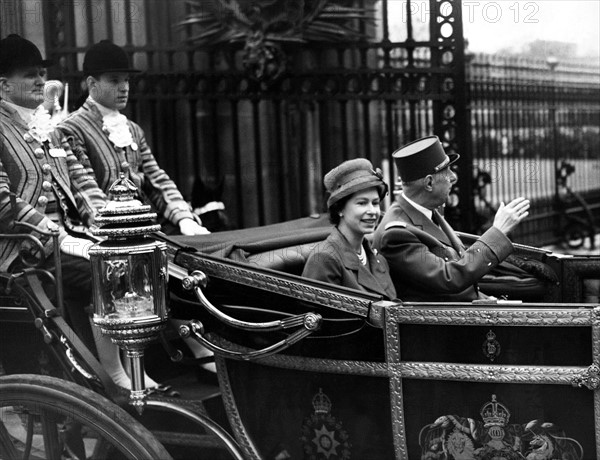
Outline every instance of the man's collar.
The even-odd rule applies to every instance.
[[[409,198],[402,191],[402,195],[406,201],[423,214],[429,219],[431,220],[432,219],[433,211],[422,206]]]
[[[91,95],[87,97],[87,102],[93,105],[95,105],[103,117],[109,115],[118,115],[121,113],[117,110],[106,107],[94,100],[92,96]]]
[[[3,99],[3,101],[8,107],[8,108],[17,113],[24,123],[26,125],[31,121],[33,113],[35,109],[26,108],[13,103]]]

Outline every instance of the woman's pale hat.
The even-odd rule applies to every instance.
[[[340,200],[357,192],[366,189],[374,187],[378,189],[380,198],[383,198],[387,192],[388,188],[387,184],[383,180],[383,174],[379,168],[374,169],[372,164],[368,159],[361,158],[346,161],[330,171],[325,175],[324,184],[329,195],[327,203],[328,208]]]

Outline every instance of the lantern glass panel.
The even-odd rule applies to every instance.
[[[100,259],[100,271],[102,275],[101,286],[101,302],[104,310],[100,315],[117,318],[136,318],[155,314],[154,310],[153,281],[152,273],[154,262],[152,253],[117,255]]]

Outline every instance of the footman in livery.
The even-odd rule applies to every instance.
[[[94,174],[100,187],[106,192],[122,173],[136,185],[143,201],[154,207],[163,225],[185,235],[199,235],[209,233],[198,221],[175,184],[163,169],[159,167],[146,140],[144,130],[119,112],[127,107],[129,92],[129,76],[139,72],[131,67],[127,55],[123,49],[106,39],[90,47],[84,58],[83,69],[90,95],[82,106],[59,125],[71,143],[75,153],[90,173]]]

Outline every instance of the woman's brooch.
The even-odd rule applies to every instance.
[[[380,179],[381,180],[383,180],[383,173],[381,169],[379,168],[375,168],[377,169],[372,170],[373,175],[374,175]]]

